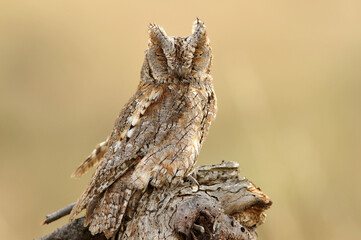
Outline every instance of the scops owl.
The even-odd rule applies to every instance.
[[[161,27],[153,24],[149,25],[149,43],[141,73],[141,79],[136,92],[123,108],[118,117],[110,137],[104,142],[98,145],[89,157],[78,167],[73,176],[80,176],[95,164],[99,164],[89,184],[70,214],[70,221],[85,208],[86,210],[84,225],[89,227],[92,234],[103,232],[107,238],[112,237],[120,227],[130,205],[137,193],[142,193],[149,187],[158,188],[170,186],[179,182],[192,173],[201,147],[208,133],[210,126],[216,115],[216,98],[210,73],[212,58],[212,54],[204,23],[198,19],[194,22],[192,35],[185,37],[169,37]]]

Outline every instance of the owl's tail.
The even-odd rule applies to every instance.
[[[122,222],[122,220],[125,214],[130,200],[134,192],[134,190],[130,188],[123,182],[118,180],[101,195],[100,198],[95,199],[88,205],[84,222],[84,227],[89,225],[89,229],[93,235],[94,235],[103,231],[107,239],[114,236]]]
[[[71,177],[74,178],[82,176],[84,174],[91,168],[100,161],[103,157],[107,150],[107,148],[109,137],[104,141],[99,144],[98,144],[91,154],[90,154],[84,162],[80,164],[74,172]]]

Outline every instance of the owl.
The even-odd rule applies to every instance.
[[[114,236],[126,218],[126,214],[131,205],[135,206],[134,200],[149,188],[166,188],[177,184],[192,173],[202,145],[209,131],[210,126],[216,115],[216,98],[210,73],[212,61],[212,53],[205,25],[201,20],[197,19],[193,25],[193,30],[191,35],[187,37],[169,37],[161,27],[150,23],[149,30],[149,42],[141,72],[141,79],[136,92],[125,105],[116,120],[115,125],[108,139],[97,146],[90,156],[78,167],[73,176],[80,176],[95,164],[99,164],[88,186],[77,202],[70,215],[70,221],[74,219],[82,210],[86,209],[84,225],[88,227],[93,235],[103,232],[107,238]]]

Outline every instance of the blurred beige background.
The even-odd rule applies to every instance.
[[[206,22],[214,53],[214,66],[212,71],[219,104],[218,116],[200,156],[199,164],[217,163],[224,159],[240,162],[241,174],[251,179],[273,200],[274,205],[268,212],[267,222],[259,228],[259,239],[275,240],[286,239],[361,239],[361,160],[361,4],[360,0],[332,1],[200,1],[130,1],[0,1],[0,239],[28,239],[43,236],[66,222],[66,218],[48,226],[39,226],[45,215],[75,201],[80,195],[89,180],[91,173],[79,180],[70,179],[71,173],[92,150],[94,146],[110,133],[116,116],[137,85],[144,52],[147,46],[147,27],[150,22],[163,26],[169,35],[186,36],[190,34],[193,21],[197,16]]]

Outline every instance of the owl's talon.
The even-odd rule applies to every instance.
[[[195,224],[193,224],[193,229],[194,229],[202,234],[206,233],[205,232],[205,230],[203,226]]]
[[[199,187],[200,185],[198,181],[191,175],[188,175],[187,178],[188,180],[195,184]]]
[[[199,190],[200,186],[200,185],[196,179],[191,175],[189,175],[188,174],[187,179],[194,184],[192,187],[192,191],[195,192],[197,192]]]

